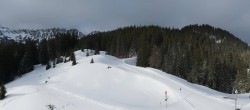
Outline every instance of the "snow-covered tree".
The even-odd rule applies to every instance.
[[[89,54],[89,53],[88,50],[86,55],[88,58]]]

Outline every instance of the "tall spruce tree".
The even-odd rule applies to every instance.
[[[44,39],[40,42],[39,47],[39,58],[40,64],[45,65],[46,65],[49,60],[49,55],[47,45],[47,41],[48,40]]]
[[[100,54],[99,48],[96,48],[95,51],[94,55],[96,55]]]
[[[146,41],[146,38],[143,36],[141,36],[141,41],[137,57],[137,66],[140,66],[145,67],[149,66],[149,62],[150,52],[151,51],[149,45]]]
[[[7,92],[5,87],[3,83],[0,88],[0,100],[4,99]]]
[[[29,37],[25,42],[26,42],[25,47],[27,51],[28,49],[31,58],[29,58],[33,60],[31,61],[33,65],[35,65],[39,63],[38,56],[38,50],[37,45],[38,41],[31,40]]]
[[[18,72],[18,76],[20,76],[20,77],[24,74],[33,70],[34,70],[33,59],[32,58],[29,50],[26,50],[26,51],[21,61],[20,62]]]
[[[51,68],[51,64],[50,61],[48,61],[46,66],[46,70],[47,70]]]
[[[77,64],[76,61],[75,55],[74,52],[71,52],[70,57],[71,62],[72,60],[72,64],[73,66]]]

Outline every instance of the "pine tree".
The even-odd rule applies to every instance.
[[[57,56],[56,60],[56,64],[62,63],[63,61],[63,59],[59,53],[58,51],[56,55]]]
[[[6,89],[3,83],[0,88],[0,100],[4,99],[7,92],[6,93]]]
[[[95,49],[94,55],[96,55],[100,54],[100,51],[98,43],[97,42]]]
[[[71,52],[70,59],[72,62],[72,64],[73,66],[77,64],[76,61],[76,60],[74,52]]]
[[[141,36],[141,40],[142,38],[141,42],[137,57],[137,66],[140,66],[145,67],[149,66],[149,61],[150,51],[151,51],[149,46],[145,40],[143,39],[145,39],[144,36]]]
[[[52,60],[55,60],[57,56],[56,55],[56,49],[57,51],[56,47],[56,43],[55,39],[49,39],[47,43],[48,51],[49,58]]]
[[[154,45],[151,51],[151,55],[149,59],[150,68],[151,67],[156,68],[160,68],[162,61],[161,63],[162,59],[162,56],[160,51],[156,45]]]
[[[39,60],[42,65],[46,65],[49,60],[49,55],[47,45],[47,41],[48,40],[44,39],[40,42],[39,47]]]
[[[53,64],[53,68],[57,67],[56,66],[56,61],[54,59]]]
[[[207,84],[208,82],[207,86],[212,88],[213,89],[217,88],[216,87],[216,79],[215,75],[216,77],[215,67],[214,63],[215,64],[214,58],[213,60],[212,58],[208,66],[209,70],[209,72],[207,78]]]
[[[26,50],[28,50],[30,55],[30,59],[32,59],[31,63],[34,65],[39,64],[38,55],[37,41],[34,41],[29,38],[24,42],[26,42],[25,46]]]
[[[1,64],[0,65],[0,82],[4,82],[6,74],[5,76],[4,72],[5,73],[3,68]]]
[[[21,76],[26,73],[32,71],[34,68],[30,54],[28,50],[25,52],[25,54],[20,62],[18,71],[18,75]]]
[[[250,89],[244,86],[247,86],[247,78],[248,80],[247,72],[244,68],[243,61],[238,61],[238,65],[236,66],[238,66],[238,70],[236,76],[235,85],[234,83],[234,88],[237,88],[240,92],[244,92],[242,91],[247,92],[243,90],[248,89]]]
[[[50,69],[51,67],[51,65],[49,61],[48,62],[46,66],[46,70]]]
[[[94,56],[95,55],[101,54],[100,53],[100,52],[98,48],[95,50]]]
[[[198,77],[197,73],[198,75],[197,67],[193,67],[191,72],[188,74],[187,79],[189,81],[192,83],[198,83]]]

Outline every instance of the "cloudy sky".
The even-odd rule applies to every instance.
[[[229,31],[246,42],[250,44],[250,0],[0,0],[0,24],[10,28],[30,28],[34,29],[39,28],[62,27],[67,28],[75,28],[87,34],[92,31],[102,31],[114,29],[118,27],[133,25],[157,25],[165,27],[170,27],[181,28],[184,26],[191,24],[209,24],[213,26],[225,29]]]

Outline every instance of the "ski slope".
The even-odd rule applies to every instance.
[[[71,66],[71,62],[63,63],[56,65],[56,68],[52,68],[48,70],[45,70],[45,66],[36,65],[35,70],[12,82],[6,85],[7,91],[7,98],[0,101],[0,110],[48,110],[48,105],[52,105],[56,108],[53,110],[234,110],[234,104],[235,100],[229,98],[234,98],[234,95],[221,93],[199,85],[189,83],[187,81],[174,76],[152,68],[143,68],[134,66],[136,58],[120,59],[106,55],[101,51],[101,55],[97,55],[86,57],[86,52],[76,51],[75,53],[78,64],[74,66]],[[238,95],[238,103],[237,107],[243,110],[250,110],[250,103],[249,94]],[[165,90],[168,94],[168,99],[167,104],[165,101]],[[95,63],[91,64],[89,63],[93,57]]]

